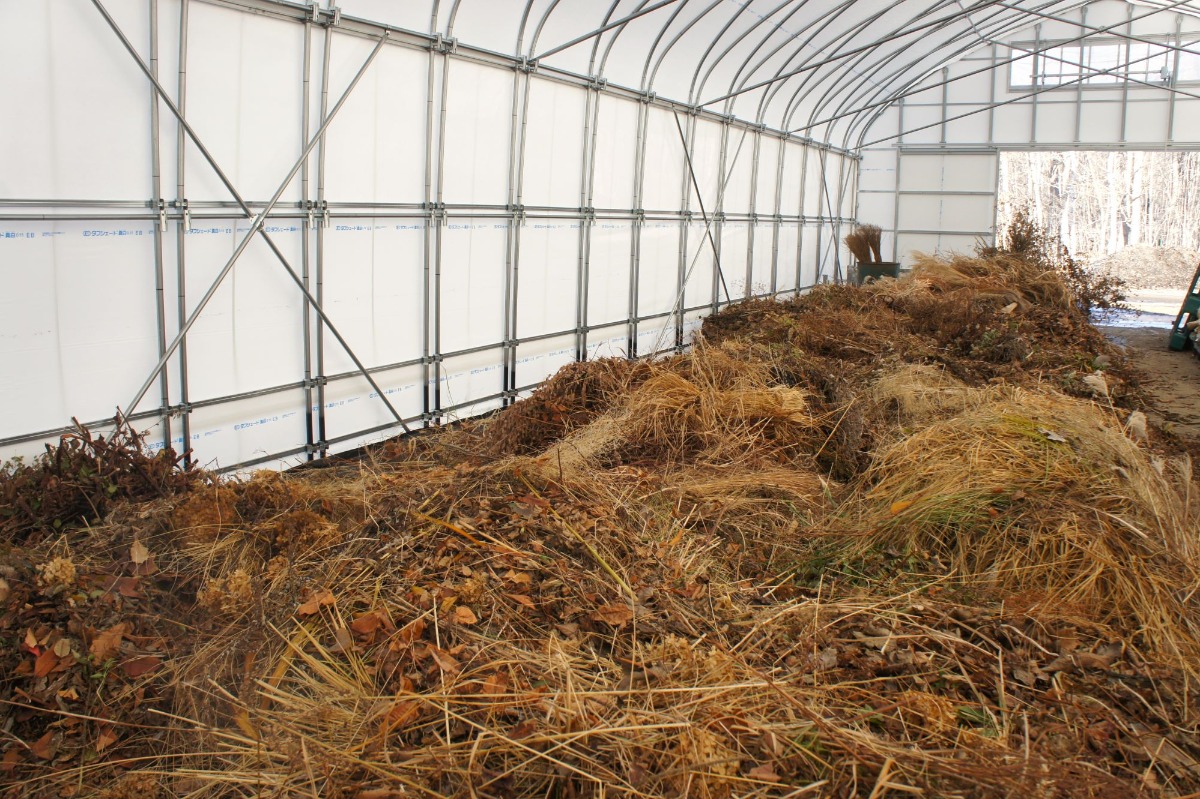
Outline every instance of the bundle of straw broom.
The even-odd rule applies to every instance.
[[[858,263],[882,263],[881,250],[881,228],[876,225],[857,225],[852,232],[845,237],[846,244]]]

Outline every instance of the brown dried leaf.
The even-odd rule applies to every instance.
[[[454,618],[457,623],[468,626],[478,623],[478,618],[474,612],[467,606],[458,606],[454,612]]]
[[[397,729],[405,726],[419,717],[421,707],[420,702],[413,700],[400,700],[395,703],[386,715],[381,726],[381,732],[385,735]]]
[[[418,640],[421,639],[426,629],[426,622],[419,618],[402,627],[396,634],[396,642],[402,645],[409,645]]]
[[[383,621],[379,610],[372,610],[357,617],[350,623],[350,629],[355,633],[361,635],[369,635],[375,632],[383,626]]]
[[[58,747],[54,739],[54,731],[48,731],[36,742],[30,746],[30,752],[37,757],[43,760],[52,760],[57,751]]]
[[[452,656],[446,651],[432,645],[428,647],[429,653],[441,670],[450,673],[458,673],[461,669],[461,664]]]
[[[136,678],[149,673],[157,669],[162,664],[162,658],[155,656],[144,656],[129,660],[122,664],[122,668],[125,674],[131,678]]]
[[[531,575],[525,572],[518,572],[510,569],[503,575],[505,580],[509,581],[516,584],[528,586],[531,585],[532,579]]]
[[[507,676],[504,672],[497,672],[488,676],[484,682],[482,688],[482,693],[489,695],[494,695],[506,693],[509,686],[509,680]]]
[[[110,727],[106,726],[99,731],[95,745],[96,753],[103,753],[106,749],[118,741],[119,737],[117,733]]]
[[[131,631],[131,625],[125,622],[121,622],[95,636],[88,651],[97,663],[102,662],[114,657],[119,654],[122,639]]]
[[[316,614],[319,610],[321,606],[330,606],[335,604],[336,600],[332,592],[327,589],[321,589],[315,593],[305,602],[298,607],[297,613],[302,616],[307,616]]]
[[[774,770],[772,765],[768,763],[759,765],[749,770],[747,774],[749,778],[772,783],[780,782],[782,779]]]
[[[519,594],[505,594],[511,599],[523,606],[531,609],[536,607],[536,605],[529,595]]]
[[[151,558],[151,554],[146,546],[139,541],[141,540],[135,540],[131,546],[130,551],[130,560],[137,565],[141,565]]]
[[[135,577],[125,577],[117,580],[115,586],[117,591],[123,596],[130,598],[144,598],[144,594],[140,591],[139,584],[139,578]]]
[[[614,603],[598,608],[590,617],[596,620],[604,622],[613,627],[619,628],[633,619],[635,615],[633,609],[626,604],[622,603]]]
[[[46,677],[58,664],[61,658],[51,649],[47,649],[35,659],[33,670],[34,676],[38,678]]]

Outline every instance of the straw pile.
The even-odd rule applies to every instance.
[[[116,500],[84,525],[35,526],[28,517],[1,554],[6,718],[0,777],[6,796],[198,797],[605,796],[655,797],[1184,796],[1200,791],[1200,747],[1196,742],[1198,519],[1189,464],[1126,433],[1135,374],[1116,359],[1100,396],[1081,383],[1101,345],[1092,334],[1046,340],[1025,319],[1055,294],[1004,264],[977,279],[919,277],[817,291],[793,303],[740,305],[709,320],[704,340],[686,354],[634,365],[610,360],[574,366],[492,420],[390,442],[349,463],[223,482],[197,474]],[[938,337],[929,313],[977,330],[1014,329],[1033,350],[1015,361]],[[0,481],[28,486],[34,465],[7,468]],[[1029,303],[1005,313],[997,285]]]

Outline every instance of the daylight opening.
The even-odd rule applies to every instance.
[[[1127,282],[1136,307],[1174,314],[1200,260],[1200,228],[1194,223],[1200,206],[1200,152],[1110,151],[1067,151],[1063,152],[1007,152],[1001,154],[997,200],[997,230],[1003,230],[1017,209],[1025,208],[1037,222],[1058,234],[1073,256],[1097,270],[1116,274]]]

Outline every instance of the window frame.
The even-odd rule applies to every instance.
[[[1165,88],[1200,85],[1200,32],[1176,35],[1140,36],[1141,41],[1109,36],[1084,39],[1014,41],[1007,44],[1010,60],[1008,64],[1007,87],[1009,91],[1025,91],[1062,88],[1081,88],[1091,90],[1109,90],[1123,88]],[[1109,67],[1092,64],[1091,52],[1094,48],[1114,46],[1120,47],[1115,71],[1105,76],[1096,74],[1082,67],[1075,67],[1047,56],[1053,52],[1059,57],[1104,69]],[[1153,81],[1162,70],[1140,69],[1142,62],[1131,65],[1133,47],[1148,47],[1152,45],[1164,46],[1164,50],[1152,58],[1166,58],[1164,66],[1171,76],[1160,84]],[[1025,59],[1033,61],[1028,70],[1029,81],[1017,82],[1017,64]],[[1188,79],[1178,77],[1184,67],[1183,59],[1194,59],[1192,73],[1195,77]],[[1063,48],[1077,48],[1080,54],[1078,60],[1062,55]],[[1183,53],[1170,47],[1184,47],[1197,50],[1197,54]],[[1042,65],[1047,63],[1059,67],[1058,71],[1049,74]],[[1039,50],[1034,54],[1027,54],[1021,50]],[[1096,78],[1112,78],[1106,82],[1097,82]],[[1056,79],[1057,83],[1048,83],[1047,78]],[[1155,86],[1146,86],[1144,82],[1152,82]]]

